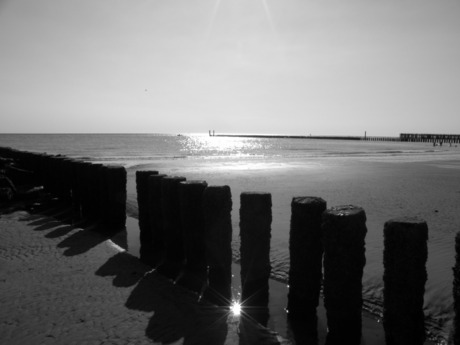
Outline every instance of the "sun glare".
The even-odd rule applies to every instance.
[[[234,301],[231,306],[231,311],[233,316],[240,316],[241,312],[241,305],[238,301]]]

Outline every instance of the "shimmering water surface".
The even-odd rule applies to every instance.
[[[105,134],[26,135],[0,134],[0,145],[31,151],[66,155],[109,164],[121,164],[128,169],[128,211],[135,217],[137,210],[135,187],[135,170],[157,170],[164,174],[185,176],[189,180],[195,179],[204,180],[210,184],[226,184],[231,187],[233,199],[234,258],[238,261],[239,243],[239,194],[244,191],[262,191],[272,193],[273,209],[271,261],[273,278],[286,283],[289,266],[289,248],[290,203],[293,196],[319,196],[326,200],[329,206],[352,204],[363,207],[367,216],[366,257],[367,261],[363,280],[365,307],[378,316],[381,312],[383,283],[383,225],[386,220],[403,215],[419,216],[427,221],[430,233],[429,241],[428,280],[426,285],[425,308],[429,330],[435,335],[445,339],[450,331],[452,315],[452,269],[455,259],[454,240],[456,232],[460,230],[460,147],[445,145],[441,147],[426,143],[411,143],[299,139],[279,139],[212,137],[205,135]],[[130,234],[130,249],[135,252],[138,247],[137,234]]]

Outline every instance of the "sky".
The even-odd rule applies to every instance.
[[[396,136],[400,133],[439,133],[460,134],[460,0],[96,0],[0,0],[0,133],[198,133],[212,129],[219,133],[258,133],[306,135],[382,135]]]

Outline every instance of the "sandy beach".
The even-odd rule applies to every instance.
[[[21,209],[2,210],[0,218],[0,287],[2,308],[0,314],[0,339],[9,344],[201,344],[295,344],[244,316],[235,317],[227,310],[198,301],[197,295],[157,274],[117,244],[126,245],[126,233],[122,232],[110,239],[104,237],[93,231],[95,225],[85,226],[71,223],[64,208],[53,208],[43,212],[31,212]],[[269,327],[286,327],[286,316],[284,310],[286,303],[286,286],[276,281],[270,281]],[[363,321],[363,344],[384,344],[383,328],[371,317],[365,315]],[[326,332],[325,311],[321,303],[318,312],[319,321],[318,328],[320,344],[324,343]],[[234,271],[239,269],[239,265],[234,265]]]
[[[95,225],[74,223],[60,205],[44,205],[32,211],[21,206],[19,211],[3,211],[0,220],[1,246],[0,285],[5,307],[2,317],[0,335],[11,343],[24,343],[23,338],[32,328],[40,339],[30,343],[62,342],[62,333],[69,334],[80,325],[72,315],[92,315],[91,306],[97,306],[97,325],[91,317],[91,326],[96,330],[95,343],[116,343],[116,336],[125,337],[120,343],[131,343],[127,332],[117,333],[119,323],[109,323],[118,318],[110,315],[123,315],[122,322],[137,322],[129,330],[139,329],[134,342],[196,343],[215,334],[215,344],[255,344],[294,342],[302,332],[297,332],[286,322],[288,250],[290,203],[293,196],[312,195],[323,197],[330,206],[349,203],[362,206],[367,213],[366,264],[363,280],[364,309],[371,311],[372,315],[363,310],[363,344],[384,344],[384,331],[379,318],[382,298],[382,230],[384,222],[399,215],[410,214],[426,219],[430,228],[428,271],[425,299],[426,324],[430,338],[443,342],[451,332],[452,308],[452,267],[455,256],[452,240],[460,218],[455,207],[459,203],[458,182],[458,160],[443,157],[408,155],[372,156],[352,157],[320,157],[308,159],[262,158],[151,160],[136,159],[125,164],[128,171],[127,229],[113,238],[105,238],[92,231]],[[155,273],[138,261],[139,230],[136,217],[137,209],[134,175],[136,170],[157,170],[162,173],[185,176],[189,180],[205,180],[211,185],[228,184],[233,190],[233,249],[235,262],[239,259],[238,213],[240,192],[252,190],[270,192],[273,196],[273,216],[271,245],[272,275],[270,286],[269,318],[266,325],[270,331],[243,318],[236,320],[223,311],[197,301],[198,296],[179,287]],[[327,329],[327,322],[322,304],[318,310],[319,344],[324,344]],[[236,263],[233,267],[234,289],[238,289],[240,268]],[[110,336],[104,335],[111,326],[115,329]],[[76,343],[84,342],[76,335]],[[82,324],[90,318],[81,317]],[[74,276],[77,280],[74,286],[71,282]],[[32,302],[23,296],[33,296]],[[23,282],[33,281],[32,287]]]
[[[0,297],[2,308],[0,314],[0,338],[4,344],[148,344],[156,343],[175,344],[289,344],[274,333],[248,320],[244,320],[244,327],[239,327],[240,319],[234,317],[225,309],[216,307],[204,302],[198,302],[198,296],[155,273],[114,242],[124,243],[123,233],[117,238],[107,239],[93,231],[91,226],[81,227],[57,219],[58,211],[32,214],[22,210],[2,213],[0,219]]]

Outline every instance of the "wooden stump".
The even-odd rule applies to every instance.
[[[161,192],[161,200],[163,220],[163,234],[165,242],[165,261],[159,268],[160,273],[171,279],[175,280],[181,273],[183,269],[185,261],[185,254],[182,228],[180,210],[179,194],[178,193],[179,183],[186,180],[186,177],[172,176],[167,176],[162,179]]]
[[[366,261],[365,257],[366,215],[362,208],[350,205],[330,208],[323,213],[323,221],[322,225],[324,252],[324,303],[326,308],[328,329],[326,344],[342,344],[359,345],[361,341],[362,325],[362,282],[363,270]]]
[[[150,219],[149,198],[148,178],[152,175],[156,175],[159,173],[156,171],[136,171],[136,186],[138,209],[138,221],[139,225],[140,237],[140,258],[144,263],[148,263],[150,254],[152,251],[152,239],[150,227]]]
[[[231,246],[232,238],[232,224],[231,220],[232,202],[231,191],[229,186],[210,186],[205,189],[203,197],[203,207],[205,226],[206,255],[209,268],[208,277],[208,289],[206,293],[206,298],[217,305],[225,306],[229,306],[232,301],[231,285],[232,275],[232,250]]]
[[[425,283],[427,279],[426,264],[428,252],[427,250],[428,228],[424,220],[406,217],[387,221],[384,226],[384,316],[383,323],[385,331],[386,343],[390,345],[402,344],[411,345],[422,345],[425,340],[423,305],[425,288]]]
[[[241,261],[242,304],[247,307],[246,312],[255,312],[251,316],[264,325],[268,322],[266,311],[269,295],[269,279],[271,270],[270,255],[271,224],[272,220],[271,205],[272,207],[271,194],[266,193],[245,192],[241,194],[240,203],[240,231],[241,245],[240,249]],[[256,307],[260,310],[256,314]]]
[[[180,211],[182,226],[185,255],[185,273],[179,283],[187,287],[191,290],[201,294],[207,284],[207,269],[204,220],[203,211],[203,193],[208,184],[204,181],[184,181],[179,184]]]

